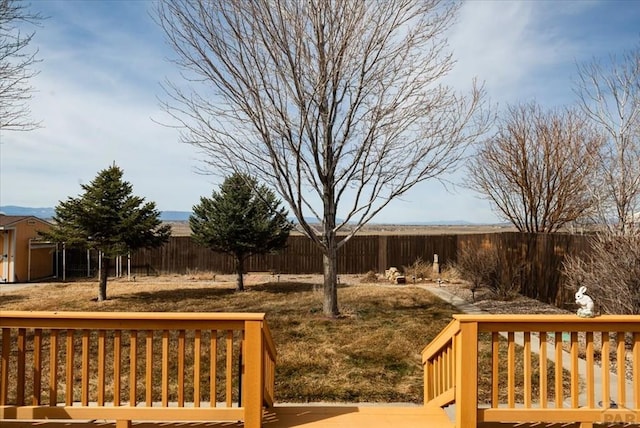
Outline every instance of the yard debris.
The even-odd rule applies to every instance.
[[[385,270],[385,278],[389,281],[393,283],[400,284],[405,284],[406,282],[406,277],[395,267],[390,267],[389,269]]]

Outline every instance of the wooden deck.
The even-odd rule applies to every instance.
[[[0,316],[0,424],[4,428],[19,428],[43,424],[46,428],[114,426],[118,428],[147,427],[341,428],[419,427],[424,428],[576,427],[589,428],[613,423],[640,428],[640,316],[602,316],[586,319],[571,315],[457,315],[422,352],[425,406],[363,405],[274,405],[276,350],[264,314],[234,313],[135,313],[5,312]],[[478,358],[481,343],[490,352],[482,372]],[[490,401],[479,406],[480,381],[490,394]],[[629,370],[611,373],[610,367],[625,367]]]
[[[299,405],[297,406],[276,406],[266,411],[262,424],[263,428],[397,428],[453,428],[454,426],[442,409],[438,407],[430,407],[416,406],[412,407],[336,405],[337,406]],[[49,421],[45,423],[39,422],[35,424],[31,421],[19,420],[11,421],[3,419],[2,424],[3,428],[25,428],[37,425],[48,428],[79,427],[90,427],[101,428],[114,427],[115,423],[96,421],[90,423],[77,421]],[[186,428],[236,428],[244,427],[243,422],[190,422],[154,423],[136,422],[131,425],[136,428],[167,427]]]

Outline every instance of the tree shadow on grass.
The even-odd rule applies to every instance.
[[[153,303],[158,302],[162,303],[171,302],[176,302],[184,300],[202,299],[226,297],[235,293],[235,288],[200,288],[196,289],[191,288],[185,289],[162,290],[150,292],[142,292],[134,293],[118,297],[117,300],[122,302],[141,303]]]
[[[270,282],[256,285],[250,287],[250,290],[259,291],[276,294],[284,294],[314,291],[321,292],[324,286],[322,282],[312,283],[291,281],[293,282]],[[338,288],[349,287],[345,284],[338,284]]]
[[[1,295],[0,298],[3,304],[16,303],[22,301],[26,299],[24,296],[20,295]]]
[[[260,284],[250,287],[250,290],[254,291],[258,291],[276,294],[283,294],[303,292],[316,291],[322,290],[322,284],[294,282],[267,282],[269,283]]]

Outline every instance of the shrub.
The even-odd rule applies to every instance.
[[[517,297],[527,277],[528,271],[530,268],[530,264],[523,260],[521,256],[516,256],[521,260],[517,260],[507,263],[498,262],[496,277],[496,281],[490,285],[491,290],[496,294],[499,299],[504,300],[511,300]]]
[[[443,265],[441,269],[440,278],[445,281],[451,283],[459,283],[463,279],[461,274],[458,270],[456,264],[446,263],[448,264]]]
[[[419,256],[412,264],[407,266],[403,266],[402,269],[404,274],[408,279],[415,277],[416,280],[427,279],[431,278],[433,271],[433,266],[431,263],[423,261]]]
[[[592,250],[587,257],[568,256],[563,265],[563,273],[568,287],[575,291],[581,286],[587,287],[587,294],[591,296],[599,309],[604,313],[613,314],[640,314],[640,230],[634,230],[625,235],[616,235],[611,232],[598,233],[592,240]]]
[[[360,280],[361,283],[375,283],[379,280],[378,276],[376,272],[372,270],[369,270]]]
[[[469,289],[471,290],[474,301],[475,299],[475,292],[483,286],[490,287],[497,281],[497,275],[498,257],[494,247],[486,248],[479,248],[469,247],[463,249],[459,255],[455,267],[463,279],[467,280],[470,284]]]
[[[516,268],[511,268],[511,263],[500,263],[499,253],[495,247],[474,247],[466,247],[460,252],[455,268],[462,278],[470,282],[470,289],[475,300],[475,293],[482,287],[488,287],[499,299],[506,300],[510,300],[516,297],[520,289],[522,273],[524,272],[524,263],[516,264]]]

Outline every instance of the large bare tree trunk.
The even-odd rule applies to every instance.
[[[331,171],[331,167],[327,164],[326,169],[332,172],[327,176],[327,183],[324,184],[323,198],[324,216],[322,235],[323,264],[324,284],[323,312],[326,317],[336,318],[339,314],[337,291],[337,256],[338,244],[336,232],[336,208],[335,195],[333,186],[329,184],[332,180],[333,171]],[[324,146],[325,157],[330,160],[331,156],[331,145]],[[326,137],[329,141],[331,137]]]
[[[242,256],[236,256],[236,271],[237,275],[236,290],[241,292],[244,291],[243,275],[244,271],[244,257]]]
[[[104,253],[101,253],[101,265],[99,287],[98,302],[107,300],[107,284],[108,274],[110,266],[110,257],[105,257]]]
[[[323,256],[324,292],[323,301],[323,312],[326,316],[334,318],[338,316],[339,314],[337,291],[337,248],[335,238],[332,241],[334,245],[329,245]]]

